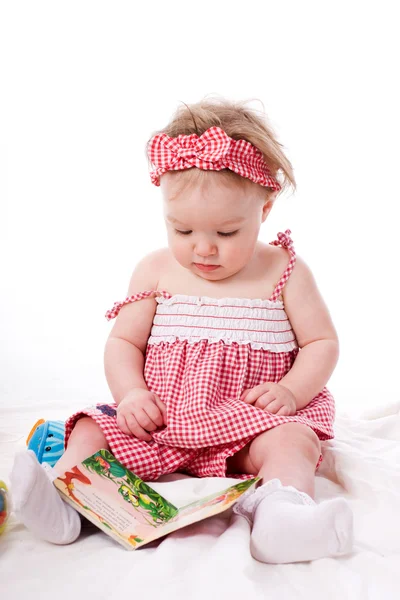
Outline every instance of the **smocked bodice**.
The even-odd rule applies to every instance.
[[[160,296],[156,297],[157,307],[148,344],[158,344],[162,342],[173,342],[178,339],[194,343],[204,338],[211,344],[222,340],[226,344],[249,344],[256,349],[265,349],[275,352],[285,352],[290,351],[298,347],[297,343],[282,301],[276,301],[257,299],[235,298],[225,298],[217,299],[204,296],[175,295],[170,297]]]

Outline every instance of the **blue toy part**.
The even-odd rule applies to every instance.
[[[10,510],[7,492],[7,488],[6,484],[2,481],[0,481],[0,535],[5,530],[7,520],[9,516]]]
[[[65,422],[58,420],[53,420],[45,421],[42,419],[35,424],[30,433],[26,442],[28,449],[33,451],[36,455],[39,463],[46,463],[52,466],[60,459],[64,452],[65,426]]]

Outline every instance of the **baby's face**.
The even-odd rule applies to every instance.
[[[195,183],[184,186],[180,192],[175,173],[166,173],[161,178],[161,187],[164,203],[164,213],[167,229],[169,246],[175,258],[183,267],[188,269],[198,276],[207,280],[214,281],[225,279],[241,271],[250,261],[254,252],[261,224],[267,216],[272,206],[272,200],[267,202],[266,191],[255,184],[240,186],[233,180],[228,181],[217,172],[207,172],[207,176]],[[204,265],[213,267],[207,270]]]

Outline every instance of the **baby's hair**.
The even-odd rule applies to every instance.
[[[220,97],[210,99],[206,98],[197,103],[180,106],[173,115],[169,124],[162,129],[153,133],[152,137],[160,133],[164,133],[173,138],[181,134],[185,135],[196,134],[200,136],[208,129],[214,126],[221,127],[230,138],[237,140],[243,139],[249,142],[261,151],[272,176],[278,180],[282,187],[282,191],[291,187],[295,190],[296,186],[292,165],[282,150],[283,146],[278,142],[264,111],[260,112],[245,105],[252,100],[242,101],[230,101]],[[209,176],[212,171],[201,171],[197,169],[190,169],[183,171],[169,171],[185,185],[191,182],[198,183],[199,179]],[[258,189],[262,187],[227,169],[217,172],[231,180],[234,180],[241,185],[257,185]],[[264,193],[271,190],[263,187]],[[180,186],[179,192],[183,191]]]

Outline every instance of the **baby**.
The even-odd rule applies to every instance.
[[[101,448],[107,448],[127,467],[147,482],[177,470],[197,477],[262,477],[262,485],[247,492],[233,509],[252,526],[250,548],[253,558],[268,563],[288,563],[342,555],[351,551],[353,542],[353,517],[347,502],[341,497],[317,504],[314,500],[315,473],[322,460],[320,440],[333,439],[334,399],[325,386],[338,360],[338,342],[335,328],[308,266],[295,253],[289,229],[269,245],[258,241],[261,224],[266,220],[280,191],[295,184],[292,168],[265,117],[241,103],[210,99],[178,109],[169,124],[148,141],[152,183],[161,188],[169,245],[144,257],[133,271],[126,300],[117,303],[105,316],[116,319],[105,347],[105,373],[114,402],[88,407],[70,417],[66,424],[66,452],[52,470],[42,468],[31,451],[17,454],[11,476],[15,510],[21,521],[39,537],[57,544],[71,543],[79,536],[81,524],[77,511],[62,501],[51,481]]]

